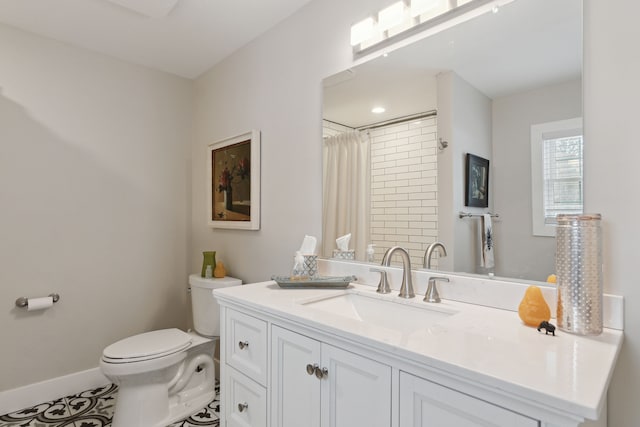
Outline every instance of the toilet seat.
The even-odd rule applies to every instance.
[[[172,354],[181,352],[191,346],[193,340],[192,336],[176,328],[171,329],[157,330],[132,336],[119,341],[106,347],[103,352],[102,360],[106,363],[120,364],[121,363],[131,363],[161,358]]]

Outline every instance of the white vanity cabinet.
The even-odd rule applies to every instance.
[[[272,352],[271,363],[272,384],[270,389],[272,426],[287,427],[350,427],[354,426],[387,427],[391,424],[391,367],[367,358],[277,326],[273,325],[271,337]]]
[[[270,330],[267,321],[234,309],[224,309],[225,334],[223,344],[224,364],[222,372],[223,411],[227,427],[260,427],[268,425],[282,427],[350,427],[364,425],[371,427],[388,427],[391,422],[391,367],[271,323]],[[267,408],[267,401],[271,401],[270,414]]]
[[[400,427],[440,427],[444,426],[467,427],[536,427],[540,425],[538,421],[484,401],[405,372],[400,372],[400,402],[399,407]]]
[[[622,337],[621,332],[607,331],[597,338],[561,334],[551,337],[523,327],[513,312],[447,302],[458,313],[427,327],[403,334],[392,329],[368,324],[343,316],[326,313],[308,306],[322,297],[344,295],[336,291],[305,289],[280,289],[270,281],[246,286],[217,290],[213,294],[220,299],[221,311],[221,427],[559,427],[602,427],[604,423],[583,422],[607,413],[602,400]],[[376,292],[353,283],[351,292]],[[607,366],[600,370],[604,358]]]

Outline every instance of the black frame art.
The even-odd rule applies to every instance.
[[[488,207],[489,195],[489,160],[469,153],[466,155],[465,206],[472,207]]]

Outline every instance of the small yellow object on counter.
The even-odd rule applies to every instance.
[[[547,283],[551,283],[556,284],[557,282],[557,278],[555,274],[550,274],[547,278]]]
[[[526,325],[531,326],[538,327],[542,321],[549,321],[551,316],[550,309],[543,296],[541,289],[536,286],[529,286],[526,291],[524,297],[521,302],[518,309],[518,313],[521,319]]]
[[[222,261],[218,261],[214,270],[213,274],[215,278],[224,278],[226,275],[226,270]]]

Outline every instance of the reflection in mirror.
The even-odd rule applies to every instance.
[[[357,260],[365,260],[367,244],[375,244],[375,262],[379,262],[388,246],[400,245],[410,250],[413,267],[421,267],[424,253],[431,242],[444,242],[448,256],[433,260],[432,267],[442,270],[544,281],[554,270],[555,238],[533,234],[531,144],[532,126],[582,117],[581,69],[582,63],[582,0],[516,0],[501,7],[498,13],[488,13],[325,79],[324,84],[323,126],[324,148],[323,240],[322,255],[332,257],[337,237],[352,232],[351,249],[355,249]],[[489,208],[465,207],[465,157],[468,153],[490,160]],[[489,212],[499,215],[492,220],[493,266],[483,267],[482,214]],[[384,108],[384,112],[372,113],[374,107]],[[474,215],[461,218],[460,211]],[[581,179],[574,187],[582,189]]]

